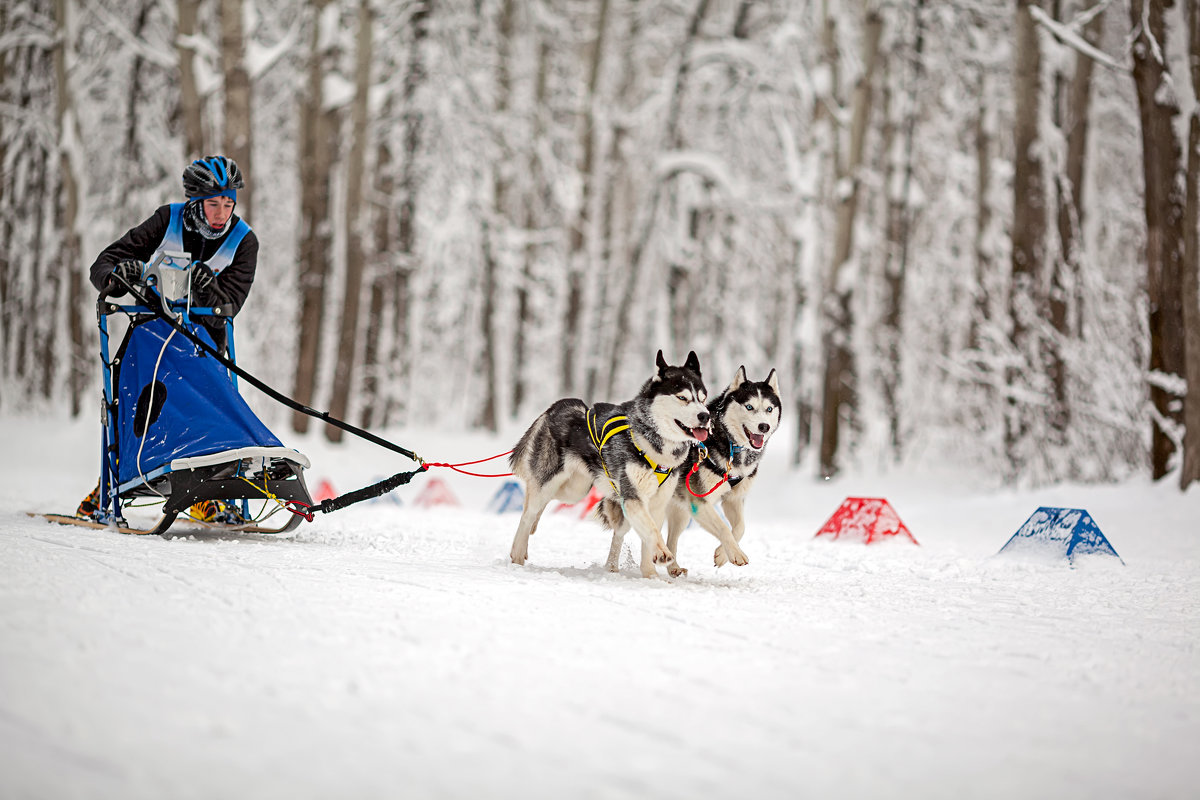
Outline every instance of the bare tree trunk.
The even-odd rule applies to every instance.
[[[369,429],[374,425],[383,405],[379,358],[384,330],[384,311],[392,273],[387,267],[392,261],[392,217],[389,204],[394,184],[391,165],[391,151],[385,134],[378,143],[374,173],[375,181],[372,196],[381,199],[374,202],[374,232],[372,246],[373,275],[371,279],[367,326],[364,345],[362,427]]]
[[[495,326],[498,263],[496,255],[496,241],[501,240],[507,221],[507,199],[509,188],[503,164],[495,164],[493,168],[492,184],[493,192],[490,224],[485,215],[483,235],[483,259],[481,323],[483,387],[484,395],[476,425],[494,433],[498,427],[498,370],[496,361]],[[504,0],[501,6],[498,24],[497,39],[495,119],[500,129],[505,130],[509,112],[511,89],[510,71],[512,54],[515,7],[514,0]]]
[[[367,141],[369,137],[368,112],[368,95],[370,88],[370,68],[373,55],[373,17],[367,0],[360,0],[358,12],[358,38],[356,51],[355,94],[351,110],[351,142],[346,170],[345,243],[346,275],[337,355],[329,414],[340,419],[346,419],[353,380],[357,350],[363,275],[365,262],[364,243],[365,233],[362,216],[364,194],[363,189]],[[343,435],[342,428],[326,426],[325,435],[330,442],[341,442]]]
[[[581,160],[579,166],[581,193],[577,216],[569,229],[566,315],[564,323],[562,378],[563,392],[576,395],[578,381],[576,377],[581,374],[578,363],[580,331],[583,308],[583,284],[588,265],[586,247],[590,224],[593,189],[596,179],[594,162],[596,141],[595,118],[596,95],[608,24],[609,0],[599,0],[596,34],[590,51],[580,137]]]
[[[617,275],[616,262],[620,259],[621,245],[617,223],[621,198],[632,193],[627,191],[630,177],[628,159],[624,156],[623,147],[628,134],[626,128],[619,123],[613,126],[606,170],[607,176],[601,208],[600,233],[601,239],[599,268],[602,270],[595,300],[596,309],[607,309],[613,281],[608,277]],[[601,381],[607,380],[608,374],[607,363],[602,354],[611,352],[614,342],[621,332],[610,325],[610,337],[607,341],[599,337],[595,344],[596,351],[590,358],[582,395],[589,402],[601,391]]]
[[[616,330],[618,334],[613,339],[608,366],[607,395],[615,395],[618,367],[625,339],[619,334],[629,330],[630,316],[633,310],[642,257],[653,233],[657,209],[665,189],[664,182],[671,179],[666,177],[656,181],[647,200],[642,227],[632,247],[624,278],[621,296],[617,309]],[[685,38],[680,47],[678,71],[668,107],[664,130],[664,147],[669,150],[679,149],[681,143],[680,118],[683,96],[688,85],[691,68],[691,53],[699,38],[700,26],[707,13],[709,0],[698,0]]]
[[[880,133],[881,172],[884,189],[884,238],[880,279],[882,312],[879,318],[879,333],[876,345],[878,356],[878,382],[888,429],[889,444],[893,460],[899,460],[899,414],[898,395],[901,369],[900,358],[900,337],[903,315],[903,283],[901,253],[904,244],[907,188],[902,193],[894,190],[904,169],[900,162],[909,156],[896,152],[902,121],[895,117],[910,114],[905,98],[912,92],[896,92],[889,77],[896,69],[891,65],[913,60],[901,52],[902,43],[897,41],[894,49],[883,57],[880,96],[880,111],[882,118]],[[897,94],[901,98],[898,104],[894,98]]]
[[[69,34],[75,24],[67,17],[75,11],[70,0],[54,0],[55,19],[58,36],[54,56],[59,152],[60,191],[58,229],[62,234],[62,243],[57,258],[49,268],[52,287],[64,280],[67,286],[65,311],[70,343],[67,370],[72,415],[78,415],[82,407],[82,393],[87,382],[88,366],[84,343],[82,312],[82,292],[83,270],[79,229],[79,212],[81,191],[74,161],[83,143],[76,113],[74,97],[70,89],[67,50],[73,45]],[[53,396],[55,364],[54,354],[56,336],[50,335],[43,342],[43,366],[42,395],[48,398]],[[50,327],[52,334],[58,331],[57,327]],[[57,292],[53,292],[50,298],[56,298]]]
[[[978,350],[981,346],[980,327],[991,319],[991,300],[988,289],[993,271],[993,252],[988,240],[988,234],[992,221],[992,208],[989,199],[991,191],[991,124],[987,105],[988,91],[984,70],[980,69],[977,94],[979,105],[975,121],[975,151],[977,172],[974,247],[974,267],[975,271],[973,312],[970,321],[967,338],[967,349]]]
[[[43,332],[39,322],[55,315],[44,307],[45,290],[39,268],[46,258],[43,232],[55,229],[56,221],[44,219],[48,209],[52,214],[61,196],[49,162],[58,154],[46,150],[44,138],[54,138],[58,124],[54,98],[47,102],[47,89],[35,83],[35,76],[55,76],[56,45],[63,41],[54,37],[52,28],[44,35],[22,36],[23,21],[16,8],[6,5],[0,8],[0,17],[5,17],[6,27],[0,30],[0,39],[8,39],[11,49],[0,58],[0,72],[11,70],[7,83],[0,87],[4,99],[16,113],[0,112],[0,149],[9,148],[0,164],[20,163],[21,169],[0,169],[0,185],[5,186],[0,196],[0,232],[6,236],[0,243],[0,315],[3,350],[0,354],[0,401],[31,397],[38,356],[32,351]],[[37,136],[20,135],[24,119],[39,132]],[[38,18],[39,33],[46,24],[44,17]],[[54,25],[52,4],[49,24]]]
[[[1076,54],[1074,72],[1068,84],[1061,71],[1055,72],[1054,123],[1068,143],[1063,170],[1055,176],[1057,230],[1059,242],[1057,257],[1049,264],[1049,289],[1046,301],[1049,321],[1054,333],[1043,342],[1044,362],[1051,388],[1050,405],[1047,415],[1049,442],[1060,450],[1067,445],[1072,413],[1070,405],[1068,364],[1063,352],[1068,342],[1079,335],[1081,292],[1080,262],[1082,243],[1082,193],[1087,143],[1093,61],[1086,55]],[[1084,36],[1093,45],[1099,40],[1103,21],[1103,7],[1099,6],[1085,27]],[[1077,470],[1076,461],[1069,452],[1071,474]],[[1056,17],[1062,14],[1056,7]]]
[[[178,53],[180,77],[180,106],[183,122],[185,156],[192,160],[206,155],[206,147],[204,142],[201,110],[202,104],[196,81],[195,60],[196,53],[192,38],[196,33],[196,23],[200,0],[178,0],[177,11],[178,15],[176,47]]]
[[[820,448],[820,471],[824,478],[838,473],[839,447],[843,416],[849,422],[857,411],[857,375],[852,342],[854,281],[845,277],[853,250],[853,237],[858,205],[860,184],[859,172],[862,166],[865,141],[871,107],[874,75],[879,59],[879,46],[884,22],[877,10],[868,10],[865,21],[863,69],[855,88],[847,160],[839,179],[839,196],[834,237],[834,256],[824,303],[823,349],[825,360],[823,392],[822,437]]]
[[[220,0],[221,38],[221,61],[224,80],[224,120],[223,151],[226,156],[234,160],[248,179],[245,187],[238,193],[238,214],[248,219],[252,213],[253,168],[252,159],[252,118],[251,85],[244,58],[245,46],[243,27],[243,0]]]
[[[884,271],[885,295],[884,331],[885,341],[883,393],[893,457],[899,459],[902,453],[901,424],[898,396],[902,370],[900,346],[904,313],[904,299],[910,243],[911,211],[909,200],[913,171],[915,130],[923,70],[924,26],[923,13],[925,0],[917,0],[913,9],[913,37],[910,78],[904,100],[902,178],[898,197],[889,197],[888,220],[888,248]],[[891,153],[891,147],[885,147],[884,153]]]
[[[1055,74],[1054,121],[1067,143],[1064,170],[1055,176],[1057,231],[1060,245],[1057,257],[1050,265],[1047,307],[1055,338],[1045,341],[1045,364],[1051,388],[1050,409],[1048,414],[1049,432],[1055,446],[1066,446],[1071,417],[1068,390],[1068,367],[1063,352],[1064,345],[1078,335],[1077,321],[1080,312],[1074,307],[1079,298],[1082,218],[1082,185],[1086,156],[1093,61],[1088,55],[1076,54],[1074,74],[1068,82],[1060,70]],[[1084,37],[1093,46],[1099,39],[1103,22],[1102,6],[1085,25]],[[1059,7],[1055,9],[1055,18],[1062,15]]]
[[[1200,243],[1198,239],[1197,227],[1200,222],[1200,112],[1193,111],[1189,127],[1185,223],[1185,253],[1182,266],[1181,286],[1183,319],[1186,339],[1185,345],[1187,390],[1184,400],[1184,422],[1183,461],[1180,473],[1180,488],[1185,491],[1192,481],[1200,481],[1200,273]],[[1200,54],[1193,50],[1192,63],[1200,62]]]
[[[407,332],[410,307],[410,282],[413,271],[417,268],[416,247],[416,217],[420,152],[422,141],[422,110],[417,105],[415,97],[427,78],[423,51],[429,32],[429,21],[435,6],[434,0],[426,0],[414,10],[411,18],[412,38],[408,64],[402,89],[403,159],[399,185],[399,200],[396,243],[398,263],[393,275],[394,282],[392,291],[394,306],[392,349],[388,362],[390,369],[399,375],[401,383],[405,380],[409,369]],[[402,397],[389,397],[383,421],[386,425],[397,413],[403,413]]]
[[[535,323],[530,302],[530,289],[534,284],[537,247],[530,236],[526,243],[523,255],[522,272],[516,290],[516,329],[514,335],[511,413],[520,414],[526,395],[526,382],[525,363],[528,346],[527,337]],[[540,158],[536,148],[529,148],[530,187],[533,195],[526,206],[525,229],[528,233],[536,230],[541,223],[541,217],[547,204],[546,197],[549,193]],[[551,47],[543,38],[540,42],[535,88],[533,142],[542,141],[545,135],[545,120]]]
[[[135,52],[129,80],[129,90],[127,100],[127,112],[125,117],[124,158],[131,163],[139,163],[139,143],[137,133],[140,121],[138,112],[139,100],[141,95],[143,68],[146,59]],[[137,38],[143,37],[150,12],[155,4],[154,0],[141,0],[132,33]]]
[[[1014,130],[1014,204],[1012,228],[1011,284],[1009,300],[1012,346],[1027,368],[1034,368],[1040,361],[1034,326],[1045,308],[1040,289],[1044,269],[1046,232],[1046,193],[1038,110],[1041,93],[1041,54],[1035,20],[1029,8],[1041,6],[1039,0],[1018,0],[1015,25],[1014,72],[1015,115]],[[1022,379],[1020,367],[1010,366],[1005,380],[1010,389],[1007,404],[1005,442],[1010,468],[1014,476],[1022,470],[1024,457],[1019,451],[1030,432],[1029,410],[1018,399],[1016,388]]]
[[[475,425],[494,433],[498,428],[497,368],[494,324],[496,313],[497,266],[494,239],[499,239],[501,234],[497,229],[502,222],[497,217],[490,221],[484,216],[482,233],[483,245],[480,326],[482,352],[480,356],[482,369],[483,397]],[[505,192],[501,185],[494,185],[494,199],[498,202]]]
[[[1166,476],[1176,445],[1171,434],[1182,425],[1182,413],[1174,394],[1163,384],[1183,375],[1185,369],[1182,296],[1183,222],[1185,200],[1179,173],[1182,168],[1181,147],[1172,124],[1180,111],[1174,92],[1161,90],[1171,84],[1168,65],[1164,62],[1166,47],[1163,0],[1131,0],[1130,13],[1135,36],[1132,48],[1134,77],[1142,129],[1147,235],[1147,254],[1150,346],[1150,397],[1156,417],[1152,425],[1151,464],[1154,479]]]
[[[16,316],[8,312],[11,295],[10,283],[14,276],[14,264],[10,256],[11,246],[0,247],[0,360],[7,363],[12,359],[8,346],[11,341],[12,323]],[[13,239],[13,227],[10,215],[6,213],[7,209],[9,177],[0,169],[0,242],[11,243]],[[0,165],[7,163],[8,150],[5,132],[6,120],[0,115]],[[6,86],[8,75],[8,57],[0,57],[0,91]],[[8,5],[0,5],[0,36],[8,32]],[[5,367],[0,367],[0,381],[7,377]],[[0,394],[0,404],[4,400]]]
[[[833,195],[830,187],[836,183],[841,157],[841,140],[838,121],[833,110],[840,105],[841,85],[841,64],[837,41],[837,20],[831,9],[831,0],[822,0],[820,46],[823,63],[828,72],[828,80],[821,83],[820,89],[813,99],[813,141],[805,148],[819,154],[812,164],[815,177],[813,195],[821,199],[820,208],[831,207]],[[798,465],[805,450],[812,445],[819,421],[817,406],[824,394],[824,372],[820,376],[820,385],[805,376],[810,364],[817,365],[816,369],[824,369],[825,352],[809,355],[798,341],[794,348],[793,373],[795,377],[795,410],[797,421],[797,435],[794,451],[794,463]],[[820,327],[822,312],[821,304],[825,297],[825,279],[823,265],[815,281],[805,274],[803,262],[805,241],[797,240],[794,245],[796,314],[797,328],[813,322]],[[806,213],[812,215],[820,214],[819,210],[811,209]],[[827,220],[813,220],[824,228]],[[814,262],[820,262],[820,253],[811,257]]]
[[[1186,201],[1184,218],[1185,250],[1181,279],[1182,310],[1185,333],[1185,348],[1187,389],[1183,412],[1185,426],[1180,488],[1185,491],[1191,482],[1200,481],[1200,229],[1200,109],[1194,107],[1190,120],[1187,158]],[[1194,102],[1200,105],[1200,5],[1193,0],[1187,3],[1186,14],[1190,73]]]
[[[604,168],[597,177],[604,177],[600,205],[598,262],[595,266],[598,272],[597,290],[593,305],[601,314],[611,306],[610,298],[620,275],[625,273],[624,257],[627,252],[626,225],[622,224],[622,217],[633,217],[630,209],[634,207],[631,171],[626,151],[629,135],[628,112],[638,103],[634,93],[639,67],[637,60],[637,43],[641,35],[642,21],[636,10],[624,5],[622,17],[627,19],[628,28],[624,32],[625,45],[620,62],[620,76],[613,94],[617,112],[610,123],[609,138],[610,144]],[[600,393],[604,381],[608,380],[608,358],[616,340],[621,334],[614,324],[595,326],[598,330],[589,352],[582,397],[590,403]]]
[[[1070,88],[1067,146],[1066,178],[1071,189],[1071,202],[1067,207],[1070,217],[1062,222],[1068,223],[1072,236],[1072,246],[1069,251],[1075,279],[1075,292],[1072,298],[1073,314],[1069,326],[1076,336],[1080,333],[1083,307],[1079,257],[1082,244],[1082,232],[1085,215],[1085,207],[1083,191],[1086,160],[1088,149],[1090,116],[1094,60],[1080,53],[1076,59],[1076,65]],[[1103,31],[1105,6],[1097,5],[1090,20],[1084,25],[1083,36],[1089,44],[1098,45]]]
[[[1054,197],[1059,248],[1047,260],[1046,312],[1052,332],[1040,339],[1042,361],[1050,387],[1046,417],[1047,446],[1060,451],[1065,447],[1070,416],[1067,393],[1068,385],[1067,365],[1063,354],[1064,346],[1072,336],[1069,321],[1070,307],[1069,294],[1073,281],[1078,248],[1072,228],[1074,186],[1070,185],[1065,173],[1060,170],[1053,175]],[[1071,125],[1068,109],[1068,83],[1063,64],[1052,66],[1053,90],[1051,105],[1051,123],[1057,134],[1064,137]],[[1051,16],[1061,23],[1063,12],[1063,0],[1050,0]]]
[[[299,290],[301,303],[298,354],[293,397],[301,404],[311,407],[314,397],[324,313],[326,284],[330,269],[331,243],[331,223],[329,209],[332,164],[334,155],[331,112],[323,111],[324,54],[322,50],[321,15],[329,0],[311,0],[312,26],[309,53],[307,91],[300,108],[301,158],[300,162],[301,220],[299,255]],[[307,432],[310,417],[296,411],[293,416],[293,429],[300,433]]]

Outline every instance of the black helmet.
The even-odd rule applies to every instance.
[[[185,168],[182,178],[185,195],[188,199],[205,199],[221,196],[228,196],[236,201],[236,190],[244,187],[242,176],[236,162],[223,156],[217,155],[195,160]]]

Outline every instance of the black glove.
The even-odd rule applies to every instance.
[[[216,276],[206,264],[198,263],[191,268],[191,295],[193,304],[206,305],[212,305],[214,301],[218,299]]]
[[[141,261],[130,259],[119,261],[115,267],[112,274],[117,283],[120,288],[127,286],[134,286],[141,282],[142,278],[143,264]]]

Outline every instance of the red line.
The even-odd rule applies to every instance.
[[[483,463],[510,455],[512,450],[489,457],[473,461],[463,462],[454,464],[448,463],[441,463],[425,462],[425,467],[439,467],[448,468],[465,475],[477,477],[505,477],[512,476],[513,473],[488,474],[476,473],[460,469],[460,467]]]

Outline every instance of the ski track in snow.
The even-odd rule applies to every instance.
[[[922,546],[894,542],[871,547],[811,538],[852,486],[817,485],[779,466],[750,499],[746,568],[710,566],[715,539],[694,529],[683,534],[679,560],[691,573],[680,580],[639,578],[628,540],[618,575],[603,570],[609,537],[595,523],[547,512],[523,568],[506,560],[518,515],[479,511],[496,484],[456,484],[464,507],[420,509],[379,502],[327,516],[286,536],[237,536],[178,528],[171,536],[143,538],[53,525],[23,516],[25,509],[61,510],[89,480],[86,463],[57,483],[52,458],[30,449],[31,468],[6,476],[0,532],[0,797],[325,798],[724,798],[769,797],[1185,798],[1200,784],[1200,656],[1200,495],[1139,485],[971,495],[897,482],[892,502]],[[1073,501],[1090,509],[1125,561],[1093,556],[1076,565],[993,557],[1033,508],[1074,491]],[[34,443],[26,422],[3,421],[3,429]],[[323,459],[348,469],[354,454],[330,450]],[[475,439],[464,452],[492,452],[495,444]],[[80,436],[72,428],[44,438]]]

